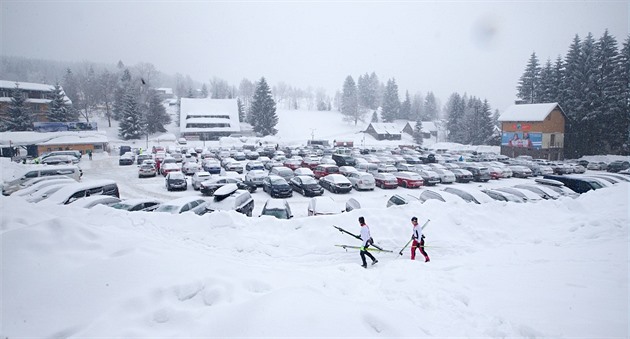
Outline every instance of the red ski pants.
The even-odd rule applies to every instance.
[[[416,249],[419,249],[420,253],[426,258],[424,259],[428,258],[428,255],[424,249],[424,239],[421,239],[419,243],[417,240],[413,240],[411,248],[411,259],[415,261]]]

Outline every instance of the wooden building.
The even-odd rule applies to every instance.
[[[565,125],[567,117],[565,113],[558,103],[540,103],[538,104],[518,104],[508,107],[501,115],[498,120],[501,124],[501,154],[511,157],[522,155],[528,155],[534,158],[552,160],[564,160],[564,141]]]
[[[372,135],[375,139],[380,140],[402,140],[401,132],[402,128],[400,128],[397,124],[393,123],[370,123],[365,131],[365,133]]]
[[[22,94],[25,98],[25,102],[32,113],[34,122],[48,122],[48,117],[49,105],[53,96],[54,86],[52,85],[35,83],[19,82],[3,80],[0,80],[0,115],[5,115],[8,108],[11,102],[12,93],[16,86],[21,90]],[[72,104],[71,100],[66,95],[65,100],[68,105]]]

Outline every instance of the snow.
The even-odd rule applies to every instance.
[[[239,132],[240,130],[237,99],[199,99],[181,98],[180,107],[181,107],[180,126],[181,132],[226,131],[233,132]],[[222,122],[231,121],[229,127],[199,128],[190,128],[186,127],[189,119],[196,119],[191,122],[214,122],[217,120],[207,117],[211,115],[214,116],[224,115],[228,117],[228,120],[222,119],[218,121]]]
[[[518,204],[493,201],[480,205],[450,199],[446,203],[435,200],[385,208],[386,201],[392,194],[419,194],[426,188],[385,190],[341,194],[323,193],[340,205],[354,197],[363,208],[342,214],[306,217],[309,199],[297,194],[287,200],[295,217],[289,220],[257,217],[269,196],[260,189],[252,194],[255,201],[254,218],[231,212],[216,212],[205,215],[122,211],[99,205],[91,209],[28,203],[18,197],[0,197],[0,242],[2,250],[0,270],[0,337],[118,337],[125,338],[188,337],[629,337],[629,183],[621,183],[577,197]],[[80,165],[84,172],[82,182],[103,179],[116,180],[123,199],[150,197],[162,200],[202,198],[198,191],[167,192],[162,177],[138,179],[136,166],[117,166],[118,157],[100,153]],[[334,122],[336,112],[324,112],[316,119],[307,119],[298,124],[289,124],[310,113],[289,110],[292,116],[280,114],[280,125],[287,124],[274,139],[287,144],[309,139],[314,128],[315,138],[345,138],[366,127]],[[332,228],[333,224],[359,234],[358,216],[364,216],[377,244],[395,253],[374,253],[380,263],[363,270],[357,250],[342,250],[334,244],[358,245],[359,241]],[[411,236],[410,216],[417,216],[421,224],[431,219],[424,231],[430,262],[410,261],[408,247],[401,257],[398,252]],[[458,186],[497,188],[534,181],[530,179],[503,179],[482,184],[451,184]],[[3,178],[24,167],[0,158]],[[380,144],[366,137],[366,144],[391,145],[389,140]],[[199,141],[189,141],[189,147],[203,144]]]
[[[107,143],[109,139],[103,131],[74,131],[52,132],[38,132],[27,131],[23,132],[3,132],[0,136],[0,145],[22,145],[45,144],[63,144],[86,143]]]
[[[372,126],[377,134],[401,134],[404,127],[404,124],[402,127],[398,124],[394,123],[371,123]]]
[[[512,105],[503,112],[497,120],[501,122],[520,121],[543,121],[556,107],[560,107],[558,103],[540,103],[538,104],[522,104]]]

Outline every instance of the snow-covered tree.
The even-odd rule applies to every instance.
[[[352,121],[357,126],[358,121],[362,119],[361,112],[358,105],[358,97],[357,88],[353,79],[352,76],[348,75],[345,80],[343,86],[343,90],[341,100],[341,112],[343,115],[345,121]]]
[[[401,119],[407,120],[411,120],[411,101],[410,96],[408,91],[406,91],[405,96],[405,100],[401,103],[399,117]]]
[[[479,105],[480,101],[478,98],[475,107],[474,115],[471,137],[470,143],[474,145],[487,145],[491,140],[493,136],[494,130],[494,126],[491,109],[489,104],[487,100],[485,100]]]
[[[377,123],[379,122],[378,118],[378,114],[376,110],[375,110],[372,115],[371,122],[373,123]]]
[[[465,111],[466,101],[464,97],[457,93],[453,93],[448,100],[445,109],[447,115],[447,119],[448,140],[452,142],[464,143],[467,134],[466,131]]]
[[[146,114],[146,131],[150,134],[158,132],[167,132],[164,126],[170,123],[171,119],[160,99],[159,94],[154,89],[150,89],[148,93],[148,98]]]
[[[382,109],[381,116],[384,122],[392,122],[399,117],[400,107],[400,101],[398,93],[398,87],[394,78],[388,80],[383,99]]]
[[[207,98],[209,93],[208,94],[208,89],[205,83],[202,85],[201,92],[201,98]]]
[[[11,93],[11,100],[8,106],[7,115],[3,123],[3,129],[7,131],[33,131],[33,120],[31,111],[26,103],[25,95],[19,87],[17,82],[15,87]]]
[[[269,135],[274,135],[278,132],[275,128],[278,122],[278,118],[276,114],[276,105],[271,94],[271,91],[264,77],[262,77],[258,83],[256,88],[251,107],[251,112],[253,129],[256,133],[260,133],[264,136]]]
[[[237,98],[237,104],[239,116],[239,121],[241,122],[245,122],[245,108],[243,103],[240,98]]]
[[[63,92],[59,83],[56,83],[52,92],[52,97],[51,101],[49,105],[49,110],[47,116],[49,121],[54,122],[65,122],[72,121],[69,112],[69,106],[66,102],[64,92]]]
[[[541,68],[540,72],[540,76],[539,91],[540,97],[538,98],[540,103],[546,103],[553,102],[553,67],[550,59],[547,59],[545,65]]]
[[[135,139],[139,139],[144,133],[146,126],[143,118],[138,106],[135,94],[131,90],[123,94],[121,105],[122,112],[119,127],[119,135],[123,140]]]
[[[421,93],[416,93],[413,97],[411,105],[411,120],[415,121],[423,118],[425,101],[424,98]]]
[[[427,121],[434,121],[438,119],[439,114],[439,110],[437,100],[433,92],[429,91],[426,96],[424,103],[423,112],[423,118]]]
[[[524,72],[519,81],[519,84],[517,88],[518,91],[517,96],[528,103],[538,103],[538,85],[540,80],[539,76],[540,70],[539,61],[534,51],[531,55],[528,63]]]
[[[418,119],[414,128],[413,134],[413,138],[415,143],[420,146],[422,146],[423,142],[422,127],[422,120],[420,119]]]

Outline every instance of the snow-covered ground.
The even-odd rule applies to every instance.
[[[29,204],[16,197],[0,197],[1,284],[0,337],[9,337],[359,337],[629,337],[629,184],[622,183],[578,197],[524,204],[493,202],[485,205],[431,202],[386,208],[385,201],[394,193],[420,193],[414,189],[379,190],[339,195],[324,193],[342,203],[351,197],[357,199],[364,208],[334,216],[306,217],[307,199],[296,194],[290,201],[295,217],[287,221],[257,216],[269,195],[259,190],[253,194],[256,206],[253,219],[236,213],[219,212],[201,216],[118,211],[100,205],[90,210],[70,206],[54,207]],[[122,198],[153,196],[166,200],[186,195],[199,195],[197,191],[166,192],[162,177],[138,179],[136,166],[117,166],[117,155],[95,154],[93,161],[83,159],[84,180],[110,177],[119,183]],[[342,250],[334,244],[358,245],[359,241],[332,228],[334,224],[359,234],[358,216],[364,216],[378,245],[395,253],[374,253],[380,263],[363,270],[357,250]],[[411,236],[411,216],[430,221],[425,231],[431,263],[409,260],[409,248],[401,257],[397,253]],[[352,125],[323,125],[313,120],[308,123],[323,134],[314,138],[340,138],[354,130]],[[284,127],[281,116],[278,140],[301,140],[295,129]],[[19,171],[21,165],[0,162],[3,178]],[[525,179],[504,179],[481,185],[486,187],[511,186]]]

